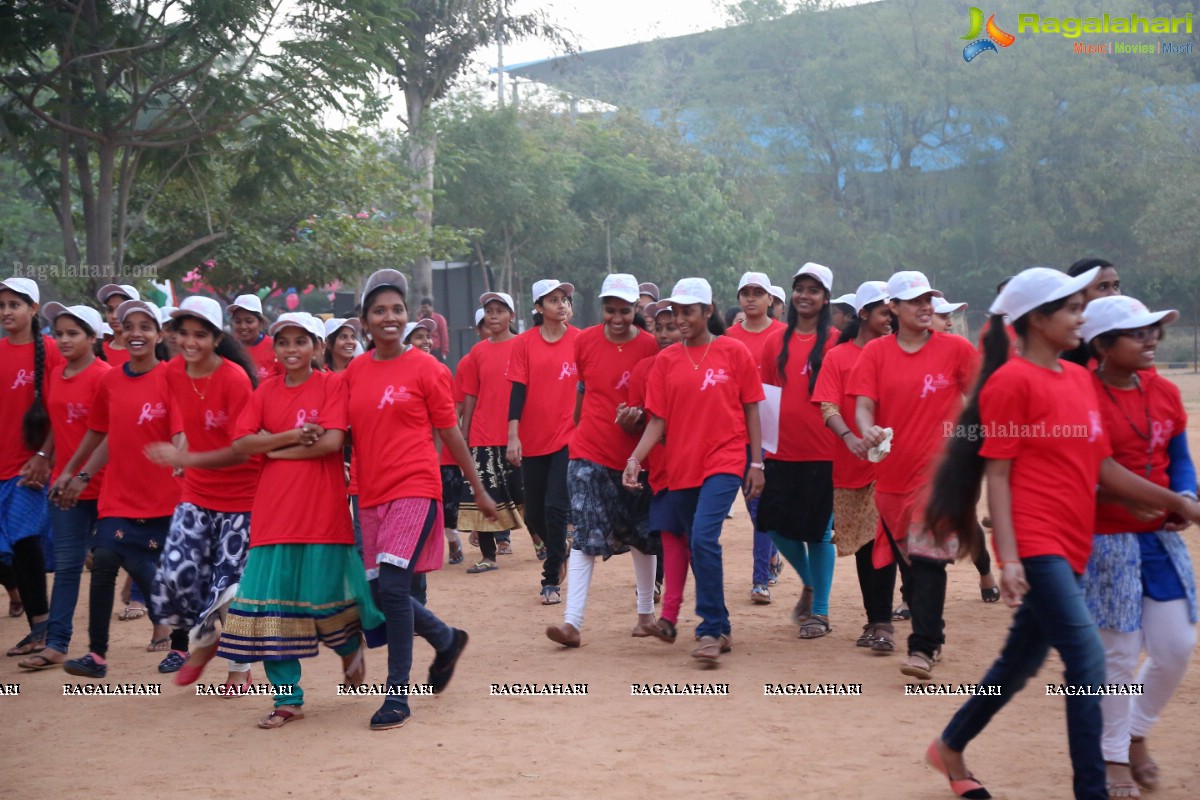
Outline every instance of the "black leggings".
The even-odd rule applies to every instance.
[[[0,561],[0,584],[6,591],[11,591],[17,588],[16,577],[11,566]]]
[[[49,611],[44,555],[42,548],[42,535],[25,537],[13,544],[13,572],[25,609],[26,616],[32,626],[35,617],[47,615]]]
[[[857,574],[868,623],[873,624],[892,624],[892,606],[897,570],[895,561],[882,568],[875,568],[873,564],[874,540],[863,545],[855,554]]]
[[[89,651],[102,657],[106,656],[109,640],[109,632],[118,572],[123,566],[144,596],[150,597],[159,555],[151,552],[135,553],[131,550],[119,553],[100,545],[94,549],[89,594]],[[187,630],[181,630],[183,647],[176,647],[179,638],[172,634],[172,649],[187,649]],[[153,621],[157,623],[152,605],[149,612]]]
[[[547,548],[547,557],[543,563],[542,586],[559,586],[559,575],[566,558],[566,531],[570,510],[567,482],[568,450],[566,446],[557,452],[541,456],[523,457],[522,462],[522,477],[525,494],[525,520],[530,532],[539,536]]]

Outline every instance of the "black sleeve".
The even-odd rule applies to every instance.
[[[513,382],[510,395],[510,404],[508,417],[508,421],[519,420],[521,417],[526,398],[527,386],[523,383]]]

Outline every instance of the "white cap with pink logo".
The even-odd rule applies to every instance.
[[[928,280],[924,274],[918,271],[900,271],[892,275],[887,282],[887,292],[891,300],[911,300],[930,293],[935,297],[943,297],[943,293],[932,288]]]
[[[659,302],[683,305],[691,305],[695,304],[708,305],[712,303],[712,291],[711,286],[707,280],[702,278],[691,277],[679,280],[674,286],[670,296]]]

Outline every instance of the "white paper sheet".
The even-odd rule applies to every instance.
[[[759,403],[762,447],[764,453],[774,453],[778,448],[780,419],[781,387],[764,384],[765,400]]]

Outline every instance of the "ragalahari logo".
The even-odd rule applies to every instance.
[[[1015,41],[1015,37],[999,28],[995,21],[995,15],[990,15],[984,25],[984,14],[981,9],[972,6],[969,11],[970,15],[970,28],[968,33],[960,38],[964,40],[972,40],[963,50],[964,61],[969,62],[983,52],[988,51],[998,52],[997,46],[1007,48]],[[980,34],[986,30],[987,38],[980,38]]]

